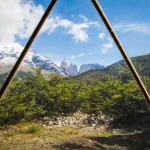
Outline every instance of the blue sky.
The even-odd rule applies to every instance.
[[[119,61],[122,57],[119,52],[111,38],[109,34],[90,0],[58,0],[52,12],[49,17],[49,24],[47,24],[47,28],[37,37],[32,46],[32,48],[41,54],[48,57],[59,65],[61,60],[67,59],[68,63],[74,63],[78,65],[89,63],[98,63],[102,65],[107,65]],[[122,43],[130,57],[135,56],[145,51],[150,51],[150,22],[149,18],[150,8],[150,0],[98,0],[115,30]],[[39,7],[41,4],[42,9],[46,9],[50,1],[51,0],[34,0],[32,6],[35,7]],[[24,46],[26,43],[29,36],[17,34],[15,36],[15,42],[17,42]]]

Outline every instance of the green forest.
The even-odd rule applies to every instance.
[[[141,115],[150,113],[143,96],[136,82],[134,81],[130,72],[127,68],[122,68],[119,77],[114,74],[110,74],[109,72],[99,71],[101,70],[90,71],[84,74],[74,77],[62,77],[53,73],[49,73],[49,80],[46,80],[43,76],[41,72],[42,68],[38,68],[33,72],[29,72],[24,75],[15,78],[4,96],[0,101],[0,125],[11,124],[15,124],[23,120],[30,121],[35,119],[39,119],[46,116],[55,116],[72,114],[79,110],[82,112],[90,114],[97,114],[102,113],[107,116],[116,120],[123,122],[132,120],[136,120]],[[142,76],[142,80],[150,93],[150,77],[146,76]]]

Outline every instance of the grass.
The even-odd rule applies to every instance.
[[[106,132],[101,135],[104,137],[109,137],[115,135],[109,132]]]
[[[36,133],[40,131],[41,127],[37,125],[33,124],[35,125],[31,125],[23,132],[28,133]]]
[[[15,125],[7,127],[8,128],[2,129],[0,131],[0,145],[2,145],[0,148],[0,150],[6,150],[15,148],[15,150],[24,149],[28,148],[32,149],[32,146],[36,146],[41,145],[45,144],[52,143],[65,140],[65,139],[73,137],[77,135],[80,135],[80,133],[79,129],[69,128],[65,127],[49,129],[50,128],[46,128],[34,123],[22,123]]]
[[[67,127],[50,128],[46,128],[35,123],[27,123],[23,122],[25,123],[21,123],[3,128],[0,128],[0,150],[13,150],[11,149],[20,150],[30,150],[34,149],[39,150],[43,149],[50,150],[54,150],[75,149],[99,149],[97,150],[103,149],[107,149],[111,148],[118,149],[126,149],[131,150],[129,149],[135,150],[139,148],[147,149],[150,148],[150,132],[145,132],[137,133],[130,135],[129,134],[123,135],[117,135],[110,133],[112,132],[102,131],[98,129],[92,130],[91,129],[91,128],[82,129]]]

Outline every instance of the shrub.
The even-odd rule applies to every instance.
[[[29,133],[38,133],[36,132],[40,131],[41,127],[37,125],[31,125],[27,128],[26,132]]]

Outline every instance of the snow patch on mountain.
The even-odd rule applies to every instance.
[[[48,58],[37,53],[33,50],[30,49],[26,55],[23,61],[24,64],[34,67],[39,67],[39,66],[43,68],[45,70],[49,72],[53,72],[60,75],[66,76],[67,75],[63,72],[62,72],[61,68],[60,68],[55,64]],[[14,44],[10,44],[4,45],[5,44],[0,44],[0,64],[5,63],[7,64],[8,63],[10,64],[11,62],[14,63],[16,62],[18,57],[19,57],[21,53],[24,48],[25,47],[23,47],[18,43],[12,43]]]
[[[146,51],[142,53],[137,56],[141,56],[150,55],[150,51]]]

